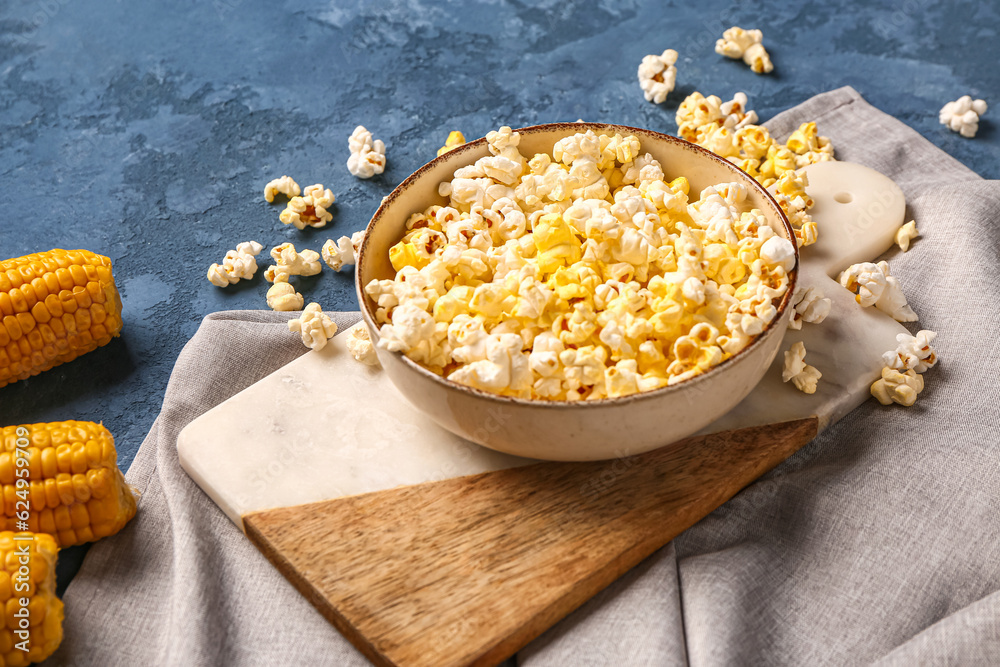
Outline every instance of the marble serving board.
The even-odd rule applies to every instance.
[[[177,438],[181,466],[241,529],[244,516],[250,513],[517,466],[531,462],[483,448],[443,430],[411,406],[380,371],[353,361],[339,335],[323,351],[309,352],[194,420]],[[783,355],[779,353],[763,380],[745,400],[702,433],[818,416],[820,430],[867,399],[869,384],[879,376],[882,352],[895,347],[895,336],[906,329],[879,310],[861,307],[835,280],[839,272],[851,263],[874,260],[889,248],[904,217],[905,203],[901,190],[888,178],[863,166],[841,162],[827,162],[808,166],[808,193],[816,203],[811,212],[821,230],[818,242],[803,249],[799,288],[816,287],[834,302],[831,313],[821,325],[805,324],[801,330],[788,330],[781,351],[802,340],[807,348],[806,361],[824,373],[817,392],[810,396],[781,381]]]

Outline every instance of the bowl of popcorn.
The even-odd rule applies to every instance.
[[[525,457],[553,460],[599,460],[644,452],[688,437],[727,412],[752,390],[773,360],[787,326],[799,263],[792,226],[767,191],[732,163],[679,138],[637,128],[580,122],[542,125],[512,131],[508,126],[446,152],[407,178],[382,203],[369,225],[358,256],[356,282],[361,310],[385,373],[408,400],[447,430],[486,447]]]

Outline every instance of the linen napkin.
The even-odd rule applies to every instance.
[[[1000,660],[1000,394],[996,381],[1000,346],[1000,226],[1000,182],[984,180],[902,123],[870,106],[850,87],[815,97],[765,123],[775,137],[786,137],[801,121],[814,120],[835,145],[837,158],[871,166],[899,183],[922,235],[906,254],[891,250],[887,257],[923,327],[937,331],[940,363],[925,375],[927,387],[913,408],[884,407],[869,401],[526,647],[515,662],[527,666],[801,664],[999,664]],[[94,544],[66,594],[65,641],[49,665],[369,665],[280,575],[179,467],[175,437],[189,421],[305,352],[297,336],[286,331],[287,314],[235,310],[208,316],[177,359],[160,414],[126,476],[143,494],[135,520],[118,535]],[[355,312],[334,317],[342,329],[359,319]]]

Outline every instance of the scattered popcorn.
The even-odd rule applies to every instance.
[[[276,311],[293,311],[302,309],[304,300],[301,294],[297,293],[292,285],[287,282],[276,282],[267,290],[266,299],[268,307]]]
[[[922,373],[937,364],[937,355],[930,343],[938,336],[935,331],[925,330],[920,330],[915,337],[904,333],[897,334],[896,340],[899,344],[896,350],[884,353],[882,358],[886,367],[900,371],[913,370],[918,373]]]
[[[268,203],[272,203],[278,194],[284,194],[288,199],[300,195],[301,190],[299,186],[293,179],[284,174],[281,178],[274,179],[267,183],[265,187],[264,194],[265,199]]]
[[[980,117],[987,111],[987,104],[983,99],[972,100],[971,96],[965,95],[955,101],[947,103],[941,110],[939,114],[940,123],[947,126],[952,131],[960,133],[963,137],[972,138],[977,134]]]
[[[746,30],[734,26],[724,32],[723,38],[718,40],[715,47],[717,53],[733,59],[742,59],[756,74],[769,73],[774,69],[769,56],[762,44],[762,32],[758,30]]]
[[[895,403],[908,407],[914,404],[918,395],[924,388],[924,378],[913,370],[908,370],[902,373],[897,370],[887,367],[883,367],[880,379],[871,384],[870,393],[883,405],[889,405]]]
[[[821,323],[827,316],[831,310],[832,302],[830,298],[825,298],[821,292],[815,288],[808,287],[797,294],[793,301],[793,312],[789,324],[789,329],[800,330],[803,322],[814,323]]]
[[[372,134],[364,126],[358,125],[349,139],[350,158],[347,163],[349,172],[358,178],[367,179],[384,172],[386,162],[384,141],[379,140],[372,140]]]
[[[327,209],[335,202],[335,197],[330,189],[325,189],[320,183],[305,188],[303,197],[294,196],[290,199],[286,208],[279,217],[283,224],[293,224],[298,230],[304,230],[307,226],[322,228],[333,218]]]
[[[321,271],[320,254],[308,249],[298,253],[292,243],[284,243],[272,249],[269,253],[276,263],[265,270],[265,279],[271,283],[288,282],[289,277],[294,275],[309,276],[317,274]]]
[[[874,306],[900,322],[918,321],[918,317],[908,304],[897,279],[890,274],[887,262],[881,261],[876,264],[867,262],[853,265],[840,274],[839,283],[857,296],[856,301],[862,306]]]
[[[800,341],[794,344],[790,349],[784,353],[784,366],[782,376],[783,382],[792,381],[796,388],[807,394],[812,394],[816,392],[818,380],[823,376],[816,368],[805,363],[804,359],[806,352],[804,344]]]
[[[241,279],[251,279],[255,274],[258,268],[255,257],[262,251],[262,245],[254,241],[239,243],[235,250],[231,250],[226,253],[222,264],[213,263],[208,270],[207,275],[209,281],[216,286],[223,287],[236,283]]]
[[[373,366],[379,366],[379,362],[367,327],[362,320],[350,328],[347,332],[346,346],[348,350],[357,361]]]
[[[776,305],[787,291],[796,252],[794,244],[778,235],[759,210],[750,208],[745,185],[725,182],[691,194],[685,177],[666,182],[662,165],[642,151],[638,137],[580,132],[556,141],[550,154],[521,155],[519,134],[504,126],[486,136],[491,154],[456,170],[453,179],[438,186],[446,202],[409,216],[401,240],[388,251],[395,278],[368,282],[364,290],[374,303],[380,347],[401,353],[439,375],[478,389],[515,397],[573,401],[622,396],[674,384],[699,375],[747,347],[777,316]],[[742,102],[734,100],[726,114],[743,116]]]
[[[337,325],[322,310],[318,303],[309,303],[297,319],[293,319],[288,322],[288,327],[291,332],[300,332],[303,343],[312,350],[317,351],[322,349],[326,346],[327,342],[337,331]]]
[[[912,240],[916,238],[920,235],[915,224],[915,220],[911,220],[911,221],[902,225],[895,235],[895,241],[900,248],[904,252],[908,251]]]
[[[646,100],[659,104],[664,102],[669,93],[673,91],[675,87],[677,70],[675,66],[679,53],[671,49],[667,49],[660,55],[648,55],[644,57],[638,68],[638,78]]]
[[[449,133],[444,146],[438,149],[437,155],[440,156],[466,143],[466,139],[463,133],[457,130]]]
[[[351,237],[343,236],[335,242],[331,239],[327,240],[322,247],[321,252],[323,260],[331,269],[338,272],[345,266],[356,264],[356,257],[364,238],[365,230],[354,233]]]

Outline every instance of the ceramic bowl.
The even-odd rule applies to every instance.
[[[689,380],[652,391],[622,397],[573,402],[508,398],[455,383],[427,370],[400,353],[389,352],[376,346],[378,358],[395,387],[413,404],[447,430],[486,447],[511,454],[538,459],[573,461],[598,460],[637,454],[680,440],[702,429],[740,402],[763,376],[778,351],[792,310],[790,303],[798,271],[798,254],[789,278],[789,287],[778,307],[778,315],[750,345],[723,363]],[[520,152],[527,156],[550,150],[557,139],[590,129],[598,133],[634,134],[662,166],[667,180],[685,175],[694,195],[709,185],[736,181],[748,187],[748,204],[762,211],[774,231],[794,242],[791,226],[775,200],[756,181],[728,161],[682,139],[643,129],[591,123],[560,123],[521,128]],[[395,275],[387,251],[404,235],[407,217],[432,205],[447,203],[438,193],[438,184],[451,178],[455,170],[489,154],[485,139],[476,140],[432,160],[401,183],[382,203],[369,224],[356,267],[356,287],[362,314],[374,342],[379,339],[374,314],[376,306],[363,289],[373,279],[390,279]]]

